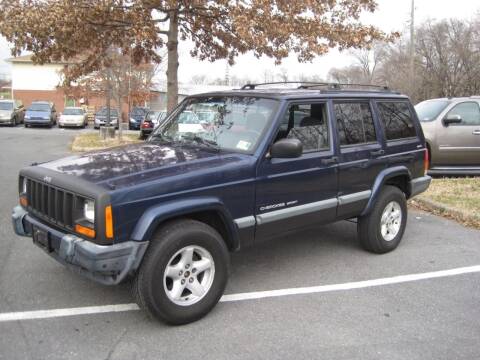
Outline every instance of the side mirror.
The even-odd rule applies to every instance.
[[[462,119],[460,115],[450,114],[451,115],[447,115],[443,120],[443,124],[448,127],[451,124],[458,124],[462,122]]]
[[[270,158],[297,158],[301,156],[303,151],[303,146],[301,142],[297,139],[280,139],[271,146],[270,153]]]

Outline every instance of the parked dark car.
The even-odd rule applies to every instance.
[[[147,115],[149,111],[149,109],[145,107],[133,107],[129,115],[129,129],[132,130],[139,130],[141,126],[142,121],[144,120]]]
[[[356,219],[360,243],[368,251],[379,254],[390,252],[400,244],[407,222],[406,200],[428,189],[431,179],[425,172],[427,153],[422,129],[408,97],[382,88],[360,91],[336,85],[294,89],[257,89],[255,85],[249,85],[240,90],[218,92],[187,97],[151,135],[146,142],[83,154],[28,167],[21,170],[18,183],[20,203],[13,211],[13,226],[18,235],[33,237],[33,242],[58,261],[96,281],[106,284],[117,284],[128,277],[133,277],[133,291],[140,306],[153,316],[172,324],[183,324],[197,320],[209,312],[222,296],[229,275],[229,253],[301,229],[347,219]]]
[[[12,126],[15,126],[24,122],[25,110],[24,106],[20,100],[0,100],[0,124],[8,124]]]
[[[165,111],[149,111],[145,117],[142,121],[140,127],[140,137],[141,139],[145,139],[151,134],[153,130],[163,122],[166,118],[167,112]]]
[[[36,126],[44,126],[53,127],[57,122],[57,112],[53,103],[45,101],[34,101],[26,110],[24,119],[24,123],[25,127]]]
[[[99,130],[100,126],[104,126],[107,125],[108,121],[108,110],[105,106],[98,111],[96,113],[94,119],[94,128]],[[119,125],[119,117],[118,110],[114,108],[110,108],[110,125],[113,126],[118,129]]]

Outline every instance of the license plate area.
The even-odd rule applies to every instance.
[[[51,245],[51,239],[50,239],[48,231],[46,231],[37,227],[33,227],[33,242],[44,250],[49,253],[53,251],[53,249]]]

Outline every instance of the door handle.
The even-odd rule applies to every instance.
[[[475,130],[471,133],[474,135],[480,135],[480,130]]]
[[[383,149],[379,149],[381,150],[373,151],[370,152],[371,156],[381,156],[385,154],[385,151]]]
[[[322,165],[327,165],[336,164],[338,161],[338,157],[336,156],[334,156],[328,159],[322,159],[321,162]]]

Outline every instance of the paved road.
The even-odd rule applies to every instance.
[[[472,359],[480,357],[480,272],[455,276],[352,290],[278,297],[219,304],[210,315],[196,323],[180,327],[170,327],[149,319],[140,311],[135,311],[8,322],[0,322],[0,359],[320,359]],[[277,240],[232,256],[232,272],[227,294],[343,283],[480,265],[480,232],[428,214],[411,212],[403,243],[395,252],[381,256],[363,252],[356,243],[355,224],[343,222]],[[17,201],[17,173],[20,168],[34,161],[43,161],[68,155],[67,147],[75,130],[0,128],[0,247],[0,313],[131,303],[128,286],[108,287],[95,284],[72,273],[53,261],[27,239],[13,235],[10,223],[10,211]]]

